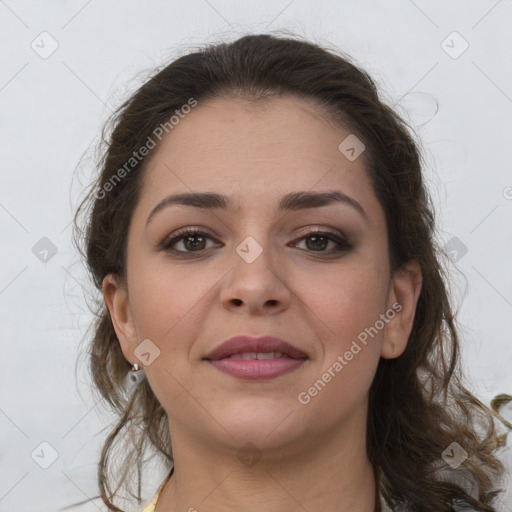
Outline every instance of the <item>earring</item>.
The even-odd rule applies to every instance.
[[[132,368],[127,376],[132,384],[137,384],[139,383],[146,377],[145,372],[143,369],[139,369],[138,363],[134,363]]]

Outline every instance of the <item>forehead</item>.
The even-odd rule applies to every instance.
[[[190,192],[208,185],[213,189],[225,187],[250,191],[254,194],[257,190],[271,192],[281,188],[292,189],[311,189],[317,185],[322,186],[342,185],[351,188],[358,184],[368,188],[369,182],[365,168],[364,154],[354,161],[349,161],[337,147],[351,134],[350,129],[334,123],[326,111],[311,102],[291,96],[283,96],[259,101],[222,97],[199,102],[193,110],[179,121],[154,150],[146,169],[143,189],[147,192],[158,193],[165,186],[177,188]]]

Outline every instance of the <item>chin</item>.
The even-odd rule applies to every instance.
[[[268,449],[277,448],[289,442],[291,437],[300,436],[299,427],[303,423],[298,421],[297,414],[294,414],[294,408],[291,404],[287,404],[274,400],[268,400],[254,399],[235,406],[219,415],[213,413],[214,417],[223,418],[220,422],[232,436],[223,431],[227,438],[226,441],[236,446],[243,446],[249,441],[261,449]]]

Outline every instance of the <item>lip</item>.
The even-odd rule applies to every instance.
[[[238,335],[228,339],[208,354],[204,359],[217,369],[236,377],[250,380],[275,378],[290,372],[303,365],[309,357],[306,353],[288,342],[276,337],[270,336],[253,337],[244,335]],[[233,355],[250,352],[261,353],[279,352],[289,357],[282,357],[267,359],[241,359],[229,358]]]
[[[225,341],[219,346],[209,353],[205,358],[211,360],[218,360],[226,358],[232,355],[248,352],[264,353],[275,352],[280,352],[294,359],[307,359],[308,355],[290,343],[276,337],[270,336],[253,337],[245,335],[238,335],[230,338]]]

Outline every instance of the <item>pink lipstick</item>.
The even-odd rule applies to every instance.
[[[243,335],[239,335],[230,338],[208,354],[204,359],[208,360],[217,369],[233,376],[244,379],[268,379],[280,376],[290,372],[303,365],[308,358],[306,353],[289,343],[273,336],[264,336],[256,338]]]

